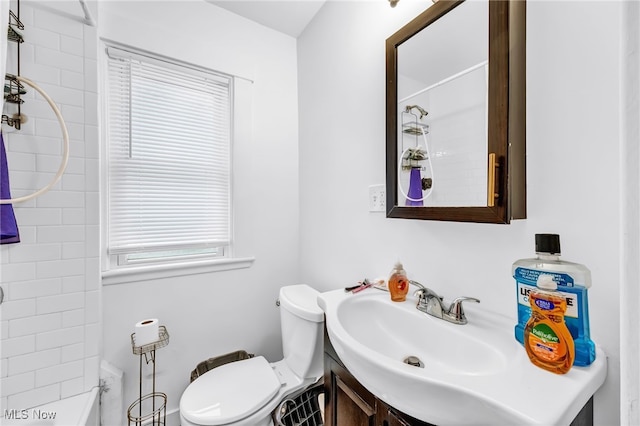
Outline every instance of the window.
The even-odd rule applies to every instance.
[[[107,190],[106,203],[106,237],[108,270],[134,266],[161,264],[227,257],[231,242],[230,206],[231,170],[230,152],[233,85],[231,77],[110,46],[107,50],[106,119]]]

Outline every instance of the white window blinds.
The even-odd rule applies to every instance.
[[[109,47],[107,51],[108,77],[107,100],[108,134],[108,254],[146,260],[159,252],[161,257],[202,253],[221,253],[220,249],[230,245],[230,171],[231,79],[225,76],[208,73]]]

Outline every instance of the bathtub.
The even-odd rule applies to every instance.
[[[6,418],[0,418],[0,425],[5,426],[100,426],[99,410],[98,387],[94,387],[91,391],[78,395],[29,409],[17,410],[12,413],[4,413]],[[13,418],[8,418],[7,414]]]

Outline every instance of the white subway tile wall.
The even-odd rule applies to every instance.
[[[34,200],[14,206],[22,241],[17,244],[0,246],[0,282],[5,292],[5,301],[0,308],[0,417],[5,409],[25,409],[82,393],[98,385],[100,336],[99,235],[99,164],[96,29],[82,24],[82,8],[76,0],[44,3],[22,2],[20,11],[25,41],[21,46],[21,74],[41,86],[62,110],[70,136],[70,159],[64,176],[48,193]],[[22,109],[29,119],[18,132],[3,125],[13,197],[26,195],[46,185],[58,170],[62,153],[61,133],[55,116],[45,100],[32,89],[28,89]],[[15,44],[9,43],[7,72],[16,73]],[[13,114],[15,106],[7,105],[4,112]]]

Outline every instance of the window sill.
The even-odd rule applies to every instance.
[[[253,257],[244,258],[222,259],[194,262],[133,267],[107,271],[102,271],[102,285],[111,285],[165,278],[188,275],[247,268],[251,267],[256,258]]]

